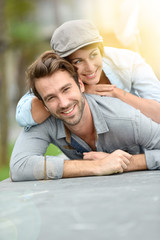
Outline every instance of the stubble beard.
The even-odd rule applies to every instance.
[[[76,115],[75,117],[75,115],[70,117],[66,119],[67,118],[59,117],[58,113],[57,115],[56,115],[52,113],[51,113],[53,117],[57,118],[58,119],[63,121],[66,126],[74,126],[78,124],[81,120],[82,118],[85,105],[85,98],[83,94],[80,95],[82,96],[80,101],[76,100],[78,101],[75,101],[76,107],[78,107],[78,111]]]

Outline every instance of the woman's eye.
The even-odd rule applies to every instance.
[[[99,54],[95,53],[91,55],[91,58],[94,58]]]
[[[75,65],[80,63],[81,61],[82,60],[77,60],[75,61],[71,64]]]

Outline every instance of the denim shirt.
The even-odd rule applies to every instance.
[[[88,103],[90,107],[97,136],[95,144],[96,146],[96,151],[101,151],[110,153],[118,149],[121,149],[132,154],[136,154],[145,153],[147,168],[152,170],[156,169],[160,169],[160,125],[145,116],[138,110],[123,102],[118,99],[109,97],[103,97],[96,95],[91,95],[85,94]],[[70,159],[83,159],[83,152],[91,151],[92,150],[89,145],[77,136],[66,130],[62,121],[51,116],[43,123],[33,127],[28,131],[22,131],[15,144],[10,163],[11,176],[13,181],[20,181],[29,180],[44,179],[44,166],[46,161],[46,171],[47,179],[57,179],[62,177],[63,173],[63,169],[64,159],[57,156],[46,156],[46,160],[44,159],[44,155],[49,144],[52,143],[59,147],[66,156]]]
[[[103,60],[103,70],[106,75],[109,79],[111,83],[124,90],[140,97],[148,99],[152,99],[160,102],[160,81],[156,77],[150,66],[146,64],[142,57],[139,54],[129,50],[109,47],[105,47],[104,50],[105,52]],[[25,128],[26,131],[30,129],[31,126],[37,125],[37,123],[33,120],[31,112],[31,103],[34,96],[33,94],[26,93],[20,100],[17,106],[16,113],[16,119],[19,125]]]

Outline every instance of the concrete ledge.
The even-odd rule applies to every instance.
[[[64,239],[75,240],[114,240],[118,239],[129,240],[159,240],[160,214],[160,171],[144,171],[140,172],[134,172],[108,176],[78,178],[44,181],[16,182],[12,182],[8,179],[0,182],[0,240],[12,240],[16,239],[21,240],[60,240]]]

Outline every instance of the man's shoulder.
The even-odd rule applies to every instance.
[[[54,116],[49,116],[45,121],[41,123],[31,127],[28,131],[31,135],[32,131],[34,134],[34,132],[38,132],[44,134],[45,131],[46,133],[51,131],[51,129],[54,130],[55,128],[54,126],[58,125],[57,121],[59,120],[53,117]]]
[[[117,119],[131,119],[134,117],[135,117],[136,112],[139,112],[139,110],[137,110],[128,104],[124,102],[119,99],[111,97],[102,96],[94,95],[88,95],[87,98],[88,101],[91,109],[91,111],[100,111],[103,115],[105,117]]]

